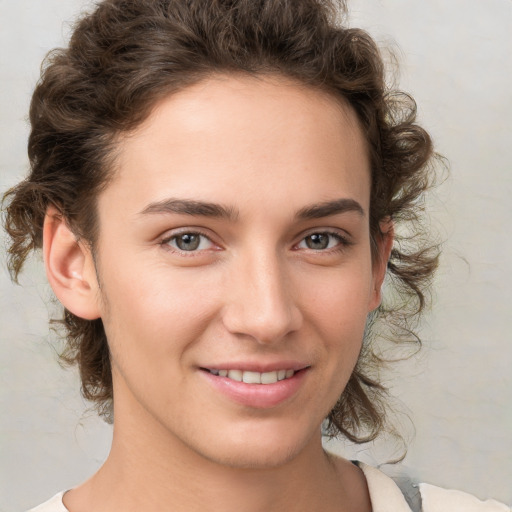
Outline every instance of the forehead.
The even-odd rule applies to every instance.
[[[109,196],[114,192],[124,199],[122,208],[129,214],[143,209],[148,201],[164,200],[168,197],[183,197],[209,201],[213,199],[228,204],[240,198],[258,200],[260,205],[267,202],[271,205],[284,199],[298,208],[303,204],[327,200],[347,194],[357,197],[359,201],[369,203],[369,167],[366,143],[355,114],[349,105],[323,91],[274,77],[263,78],[219,76],[201,82],[169,96],[157,103],[149,117],[134,131],[121,137],[117,154],[115,175],[103,195]]]

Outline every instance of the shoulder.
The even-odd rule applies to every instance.
[[[69,512],[65,507],[63,503],[63,499],[64,491],[57,494],[49,500],[42,504],[36,507],[31,509],[26,512]]]
[[[396,482],[376,468],[360,462],[357,464],[363,472],[366,478],[373,509],[373,512],[505,512],[511,512],[511,508],[494,500],[482,501],[467,493],[455,490],[449,490],[423,483],[414,485],[411,481]]]
[[[362,470],[366,479],[373,512],[420,512],[420,509],[415,510],[410,507],[398,485],[389,477],[379,470],[362,462],[357,462],[357,466]]]

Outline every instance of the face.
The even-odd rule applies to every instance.
[[[160,102],[142,126],[120,140],[115,177],[99,198],[100,233],[97,254],[102,299],[100,308],[112,354],[116,427],[124,423],[153,432],[160,440],[183,447],[211,461],[238,467],[258,467],[281,464],[320,441],[320,425],[345,387],[360,351],[366,317],[378,304],[382,270],[372,266],[369,231],[370,172],[366,148],[354,112],[326,94],[276,79],[219,77],[197,84]]]

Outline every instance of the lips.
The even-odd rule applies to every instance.
[[[278,366],[267,368],[259,368],[262,372],[253,366],[249,368],[236,365],[224,365],[220,368],[213,368],[200,367],[201,373],[216,393],[234,403],[252,408],[263,409],[275,407],[292,399],[299,391],[310,369],[308,365],[282,363]]]
[[[261,384],[266,385],[271,384],[293,377],[295,370],[291,369],[282,369],[265,372],[261,372],[236,369],[223,369],[221,370],[208,368],[207,371],[214,375],[227,378],[239,382],[243,382],[249,384]]]

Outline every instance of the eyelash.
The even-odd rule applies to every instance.
[[[171,245],[171,242],[177,240],[181,237],[183,237],[186,235],[197,236],[208,241],[213,246],[215,245],[209,236],[202,232],[197,230],[188,230],[173,234],[165,238],[160,242],[160,245],[171,251],[179,254],[183,256],[191,256],[195,253],[201,252],[208,249],[202,249],[198,250],[196,249],[188,251]],[[200,239],[199,244],[203,243]]]
[[[308,234],[302,238],[298,245],[304,242],[315,235],[325,235],[330,237],[336,239],[338,243],[333,247],[328,247],[324,249],[318,249],[306,248],[306,250],[312,251],[316,253],[326,253],[339,252],[354,244],[346,237],[337,232],[326,230],[323,231],[315,231]]]
[[[189,251],[180,248],[176,246],[172,246],[171,243],[186,235],[195,236],[205,239],[214,246],[216,245],[207,234],[197,230],[189,230],[176,233],[161,240],[160,245],[165,247],[166,249],[184,256],[191,256],[209,249],[200,249],[196,248]],[[323,231],[314,231],[304,236],[294,247],[298,247],[299,245],[315,235],[325,235],[335,239],[338,243],[334,246],[323,249],[316,249],[307,247],[303,248],[314,253],[326,253],[341,252],[354,243],[339,233],[327,230]],[[199,247],[203,241],[199,239]],[[328,245],[331,244],[329,240]]]

